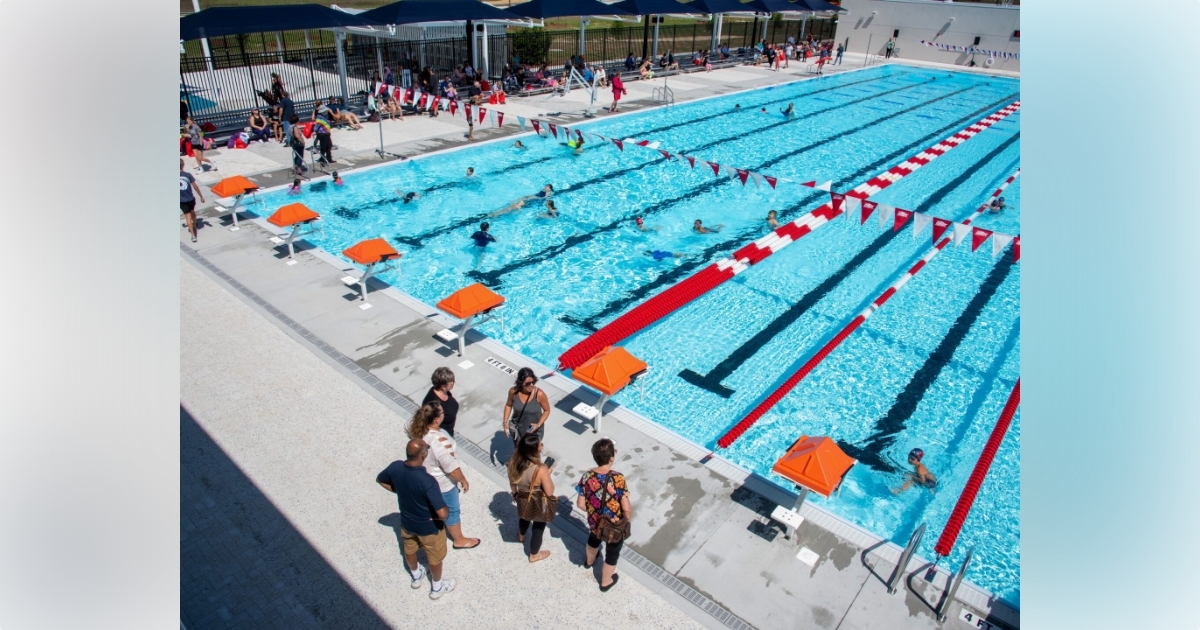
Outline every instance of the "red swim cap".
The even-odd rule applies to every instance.
[[[640,226],[643,225],[643,220],[641,217],[637,217],[636,219],[636,223]]]

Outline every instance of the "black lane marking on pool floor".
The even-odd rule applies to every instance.
[[[764,101],[743,107],[739,110],[724,111],[684,122],[660,126],[639,132],[638,136],[646,136],[663,131],[675,130],[685,126],[706,122],[720,117],[744,113],[786,101],[792,101],[811,97],[816,94],[842,89],[852,86],[895,78],[908,76],[913,73],[903,73],[877,77],[848,82],[803,93],[792,96]],[[813,100],[835,102],[830,99],[824,98],[813,98]]]
[[[875,423],[874,431],[861,446],[838,440],[842,449],[853,458],[879,472],[888,473],[897,472],[893,463],[883,456],[883,451],[891,446],[943,369],[949,362],[990,300],[1016,264],[1012,256],[1002,253],[999,260],[984,281],[975,295],[948,332],[906,385],[886,414]]]
[[[363,211],[403,203],[403,198],[398,196],[392,196],[352,207],[340,206],[334,209],[333,213],[340,217],[352,220],[357,220]],[[436,191],[466,186],[472,184],[472,180],[463,179],[446,182],[421,190],[414,191],[423,196]],[[555,159],[559,156],[549,156],[526,162],[512,165],[488,174],[490,175],[501,174],[523,169],[541,163]],[[311,192],[322,192],[325,182],[319,182],[310,187]],[[315,187],[321,185],[320,189]]]
[[[691,153],[774,129],[781,126],[794,123],[842,108],[900,91],[931,84],[932,80],[906,85],[834,106],[818,110],[734,135],[730,137],[711,141],[683,151],[687,153]],[[468,217],[447,225],[411,237],[403,236],[394,237],[394,241],[416,248],[422,247],[426,241],[488,219],[494,211],[487,211]],[[559,197],[569,192],[573,192],[598,183],[605,182],[660,163],[664,158],[655,158],[638,165],[608,172],[592,178],[571,184],[557,191],[554,196]]]
[[[718,255],[722,255],[737,248],[749,240],[762,236],[761,230],[751,228],[731,238],[706,248],[699,256],[687,259],[681,264],[663,273],[650,282],[628,292],[622,297],[609,302],[603,309],[588,317],[582,318],[566,315],[560,316],[560,320],[590,333],[597,331],[599,322],[628,309],[632,304],[642,301],[664,286],[673,284],[702,266],[710,263]],[[979,116],[987,112],[992,112],[1002,105],[1010,102],[1020,93],[1013,93],[953,121],[941,128],[881,158],[834,183],[836,187],[843,187],[891,162],[932,141],[943,139],[943,134],[958,129],[967,122],[977,120]],[[779,213],[780,221],[790,220],[791,216],[811,203],[821,198],[828,198],[828,193],[814,192],[802,198],[795,204]]]
[[[468,272],[467,276],[494,288],[499,287],[503,276],[523,268],[540,263],[557,256],[571,248],[589,241],[602,234],[619,229],[624,225],[635,221],[638,216],[645,217],[664,212],[679,203],[708,193],[723,185],[732,185],[733,179],[721,177],[684,191],[683,194],[656,202],[633,213],[587,232],[570,236],[561,243],[545,248],[541,251],[492,270],[483,272],[475,270]],[[769,167],[850,135],[854,134],[925,106],[962,93],[970,87],[940,96],[930,101],[901,110],[870,122],[825,138],[800,148],[778,156],[751,168],[757,170]],[[805,117],[774,124],[757,132],[784,124],[795,122]],[[859,101],[877,97],[866,97]]]
[[[722,384],[723,380],[731,375],[777,336],[788,328],[897,236],[901,232],[889,230],[879,236],[840,268],[811,290],[752,337],[734,350],[707,374],[702,374],[686,368],[678,374],[689,383],[728,399],[736,391]],[[965,184],[980,167],[992,161],[1019,140],[1019,132],[1001,144],[930,195],[913,210],[920,213],[927,212],[954,190]]]

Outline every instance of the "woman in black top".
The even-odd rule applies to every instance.
[[[453,438],[454,430],[459,403],[453,396],[451,392],[455,382],[455,375],[448,367],[439,367],[434,372],[431,379],[432,385],[421,404],[425,405],[432,401],[438,402],[443,410],[444,418],[440,426],[445,431]]]

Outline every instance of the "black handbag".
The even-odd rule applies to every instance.
[[[548,523],[553,520],[557,513],[558,503],[558,497],[545,494],[541,486],[534,487],[532,480],[530,490],[524,492],[518,491],[517,496],[518,517],[527,521]],[[536,478],[538,470],[536,468],[532,477]]]

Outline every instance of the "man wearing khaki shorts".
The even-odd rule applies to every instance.
[[[421,438],[408,441],[405,461],[395,461],[377,476],[377,481],[381,486],[397,495],[401,517],[401,534],[406,565],[412,576],[411,588],[418,589],[424,584],[425,573],[418,562],[417,552],[420,548],[425,551],[432,583],[430,598],[436,600],[455,589],[456,578],[442,578],[442,564],[447,552],[446,534],[443,521],[450,515],[436,480],[427,472],[422,464],[430,447]]]

